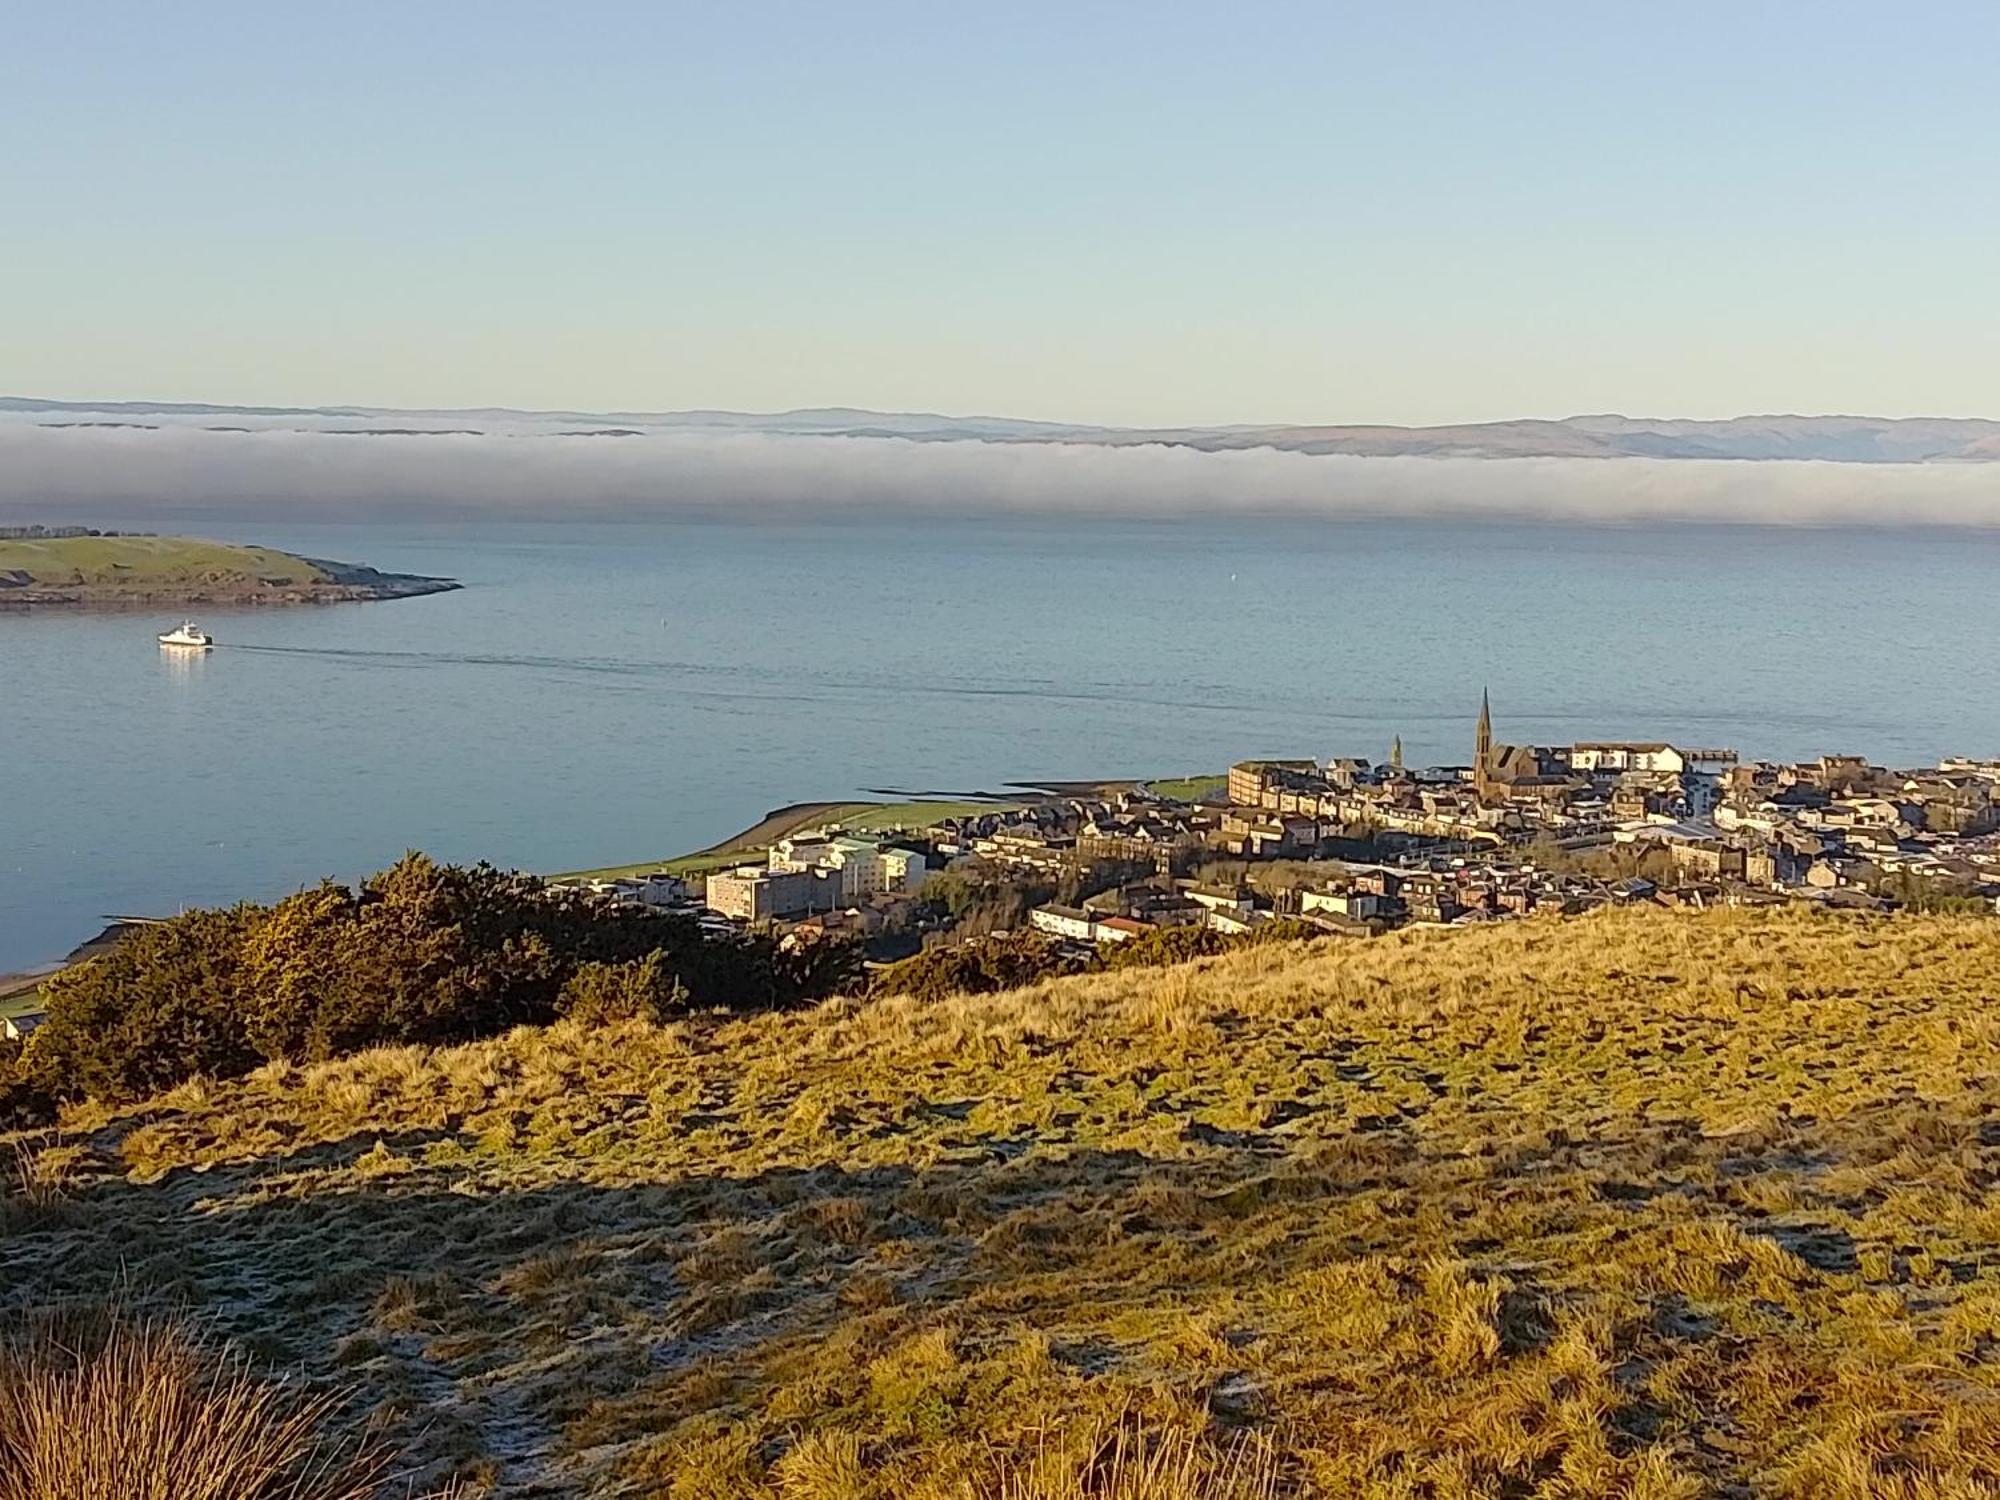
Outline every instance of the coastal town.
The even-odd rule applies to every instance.
[[[701,871],[663,867],[551,880],[610,900],[683,915],[711,937],[764,929],[797,946],[836,937],[856,942],[877,969],[935,948],[1028,938],[1075,966],[1154,933],[1201,928],[1225,938],[1308,933],[1364,938],[1405,926],[1462,926],[1634,904],[1700,908],[1808,903],[1825,908],[2000,914],[2000,759],[1947,758],[1931,768],[1889,769],[1852,754],[1795,763],[1743,760],[1734,750],[1635,740],[1521,746],[1496,739],[1491,704],[1481,697],[1465,764],[1407,767],[1398,741],[1385,758],[1249,759],[1211,776],[1070,786],[985,805],[911,802],[903,824],[802,826]],[[0,978],[0,1040],[24,1037],[40,1021],[36,974]],[[73,962],[151,918],[119,918]]]
[[[1025,931],[1080,952],[1111,947],[1165,928],[1204,927],[1233,937],[1278,920],[1360,938],[1405,925],[1473,924],[1634,903],[1701,908],[1806,902],[1857,909],[2000,911],[2000,760],[1949,759],[1926,769],[1887,769],[1846,754],[1796,764],[1743,760],[1734,750],[1657,742],[1585,741],[1567,745],[1516,745],[1496,739],[1491,705],[1482,696],[1465,765],[1406,767],[1399,740],[1380,763],[1361,758],[1243,760],[1224,774],[1177,784],[1114,783],[1085,794],[1053,795],[860,836],[831,826],[778,839],[758,859],[688,878],[661,871],[590,883],[603,895],[682,910],[715,931],[770,925],[807,940],[841,932],[859,938],[878,959]]]

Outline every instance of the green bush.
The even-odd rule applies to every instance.
[[[54,1104],[22,1041],[10,1038],[0,1038],[0,1132],[41,1123],[53,1114]]]
[[[1031,933],[1017,933],[946,947],[937,947],[893,965],[876,976],[874,994],[934,1000],[957,994],[985,994],[1022,987],[1050,977],[1077,971],[1083,965],[1065,956],[1055,943]]]
[[[574,969],[558,996],[558,1010],[563,1016],[594,1025],[637,1019],[656,1021],[685,1009],[686,990],[666,969],[660,953],[654,952],[639,960],[622,963],[583,962]]]
[[[1311,923],[1294,919],[1276,919],[1258,925],[1241,934],[1225,934],[1204,926],[1185,925],[1159,928],[1101,951],[1095,967],[1108,971],[1145,967],[1161,967],[1275,942],[1306,940],[1324,936],[1323,932]]]
[[[228,1076],[248,1071],[261,1060],[240,1013],[242,952],[259,914],[257,907],[242,906],[221,910],[193,910],[167,922],[140,928],[109,952],[50,977],[41,988],[47,1017],[29,1042],[28,1054],[47,1091],[65,1096],[133,1097],[164,1089],[197,1074]]]
[[[1159,928],[1112,947],[1100,954],[1097,967],[1111,971],[1133,968],[1166,966],[1227,951],[1235,941],[1229,936],[1205,926],[1186,925]]]
[[[1268,943],[1323,937],[1322,930],[1305,921],[1281,919],[1264,923],[1241,935],[1227,935],[1196,925],[1159,928],[1100,951],[1094,958],[1080,961],[1067,955],[1062,947],[1036,933],[1016,933],[952,947],[937,947],[880,972],[871,993],[934,1000],[957,994],[984,994],[1024,987],[1059,975],[1094,970],[1110,971],[1170,965]]]
[[[311,1062],[391,1043],[451,1044],[573,1014],[662,1016],[702,1009],[753,1011],[813,1001],[852,983],[859,964],[849,945],[831,940],[797,952],[764,935],[707,938],[685,917],[625,906],[493,868],[441,866],[414,852],[353,890],[329,881],[270,905],[193,912],[134,932],[111,951],[56,975],[43,986],[48,1015],[20,1064],[46,1096],[131,1100],[199,1075],[233,1077],[272,1059]]]

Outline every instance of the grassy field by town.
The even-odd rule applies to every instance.
[[[325,579],[328,575],[308,561],[272,549],[183,537],[109,536],[0,540],[0,574],[20,571],[44,585],[121,585],[139,588],[230,581],[286,580],[296,585]]]
[[[1212,774],[1146,781],[1145,785],[1157,795],[1179,802],[1197,802],[1225,788],[1228,781],[1227,774]]]
[[[836,1001],[811,1012],[589,1032],[567,1024],[446,1051],[399,1049],[181,1089],[140,1109],[75,1111],[60,1130],[11,1143],[20,1168],[0,1215],[0,1303],[17,1309],[112,1294],[186,1308],[267,1360],[348,1391],[430,1464],[507,1495],[1045,1500],[1059,1496],[1610,1497],[1778,1496],[1958,1500],[2000,1487],[2000,923],[1968,918],[1649,910],[1252,951],[1169,970],[1092,975],[978,1001]],[[1105,1454],[1118,1441],[1181,1475],[1168,1487],[1106,1489]]]
[[[41,1010],[40,979],[35,976],[0,976],[0,1018],[32,1014]]]
[[[931,827],[944,819],[1000,810],[1019,805],[1005,802],[919,799],[895,802],[827,802],[800,804],[773,812],[754,826],[708,849],[664,859],[569,872],[555,878],[614,878],[661,870],[688,878],[763,857],[773,843],[786,836],[829,825],[859,834]]]

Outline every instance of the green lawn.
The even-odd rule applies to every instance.
[[[217,574],[305,583],[325,579],[325,573],[302,559],[268,548],[181,537],[126,537],[120,536],[0,540],[0,572],[22,571],[44,585],[165,585],[207,579]]]
[[[0,996],[0,1018],[12,1017],[35,1013],[43,1009],[39,985],[32,985]]]
[[[1222,774],[1151,780],[1145,783],[1157,795],[1178,801],[1195,802],[1220,790],[1227,784],[1227,776]]]
[[[1019,807],[1016,803],[918,799],[891,803],[860,802],[833,804],[813,816],[800,830],[833,824],[853,833],[885,833],[898,828],[913,829],[928,828],[945,819]],[[735,838],[706,850],[669,858],[563,873],[555,879],[611,879],[657,871],[688,877],[742,864],[761,862],[768,853],[769,844],[740,842]]]
[[[883,832],[898,828],[928,828],[945,819],[1013,809],[1021,805],[1016,803],[919,800],[884,804],[856,804],[854,813],[841,815],[840,821],[843,828],[853,832]]]

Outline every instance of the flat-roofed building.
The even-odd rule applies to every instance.
[[[706,905],[721,914],[748,922],[792,919],[841,906],[839,870],[800,865],[774,867],[745,866],[708,875],[705,891]]]

